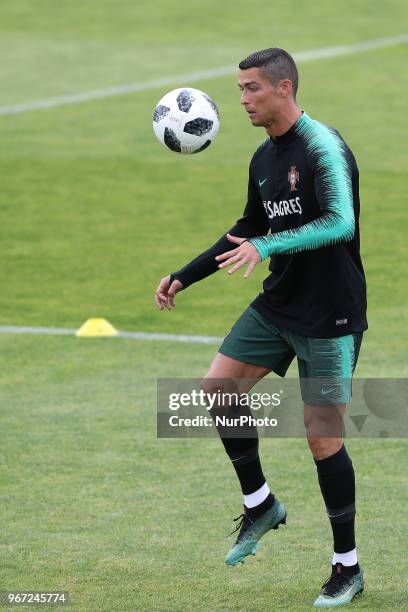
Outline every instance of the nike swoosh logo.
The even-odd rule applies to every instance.
[[[263,187],[262,186],[268,179],[266,178],[261,181],[260,179],[258,179],[258,183],[259,187]]]
[[[321,390],[321,394],[324,395],[326,395],[336,390],[336,388],[331,388],[333,389],[327,389],[329,390],[323,389]]]
[[[231,460],[233,463],[246,457],[244,456],[239,457],[234,459],[231,459]]]

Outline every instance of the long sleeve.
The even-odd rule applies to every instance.
[[[251,165],[250,167],[249,174],[247,203],[246,204],[243,215],[227,233],[240,237],[249,238],[264,234],[268,231],[269,225],[260,197],[259,191],[251,175]],[[171,280],[177,279],[182,283],[184,288],[192,284],[205,278],[218,270],[218,262],[214,259],[217,256],[235,247],[227,238],[225,233],[219,240],[208,249],[199,255],[178,271],[171,274]]]
[[[351,172],[343,142],[334,131],[315,121],[305,118],[299,126],[298,130],[305,140],[309,154],[314,164],[314,188],[321,212],[321,216],[316,219],[297,228],[255,238],[250,241],[256,248],[263,260],[272,255],[281,254],[290,254],[319,248],[341,242],[350,241],[354,235],[355,225]]]

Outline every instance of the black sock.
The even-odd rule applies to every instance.
[[[319,482],[332,528],[334,544],[334,553],[345,553],[355,548],[355,478],[352,463],[343,444],[338,452],[322,460],[314,460],[317,468]]]
[[[332,564],[332,574],[339,572],[343,573],[344,575],[351,576],[358,574],[360,570],[359,564],[357,562],[355,565],[351,566],[344,566],[343,564],[339,563],[334,563],[336,564]]]
[[[242,426],[238,425],[234,427],[224,427],[220,424],[215,423],[222,442],[235,470],[241,485],[241,489],[244,495],[248,495],[256,491],[264,485],[266,481],[262,469],[258,452],[259,440],[256,426],[246,424]],[[209,411],[214,421],[216,416],[222,417],[224,416],[229,419],[236,418],[240,416],[252,416],[248,406],[237,405],[224,408],[216,407]]]

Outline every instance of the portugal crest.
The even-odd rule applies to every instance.
[[[291,166],[288,173],[288,181],[290,185],[290,191],[292,192],[297,191],[297,187],[296,186],[297,182],[299,182],[300,178],[299,172],[297,171],[296,166]]]

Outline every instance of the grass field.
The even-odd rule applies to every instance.
[[[332,543],[312,460],[304,440],[261,440],[262,460],[271,485],[288,507],[288,525],[266,539],[258,555],[236,570],[227,570],[222,561],[231,541],[225,537],[242,508],[238,486],[218,440],[156,440],[156,381],[157,377],[203,376],[217,346],[37,336],[0,335],[0,492],[1,498],[0,589],[69,590],[74,610],[308,610],[329,570]],[[0,325],[77,327],[90,316],[105,316],[119,329],[223,336],[258,290],[267,268],[260,266],[248,281],[219,273],[178,296],[176,311],[158,312],[152,297],[160,277],[179,267],[219,237],[243,212],[248,160],[265,132],[251,128],[240,107],[235,75],[191,83],[210,93],[220,108],[222,123],[217,141],[199,156],[179,157],[158,146],[151,128],[151,115],[163,88],[84,103],[0,117],[1,203]],[[404,33],[408,7],[403,0],[330,3],[260,2],[157,3],[103,0],[97,3],[5,0],[0,5],[0,107],[39,99],[176,75],[236,63],[254,49],[279,45],[293,52],[360,42]],[[357,156],[361,175],[362,249],[369,290],[369,324],[357,371],[358,376],[407,377],[406,236],[408,227],[405,198],[408,151],[406,145],[407,45],[400,45],[368,52],[300,64],[300,104],[310,115],[338,128]],[[406,440],[349,440],[348,444],[358,478],[358,547],[366,576],[367,590],[352,608],[376,611],[407,608]]]

